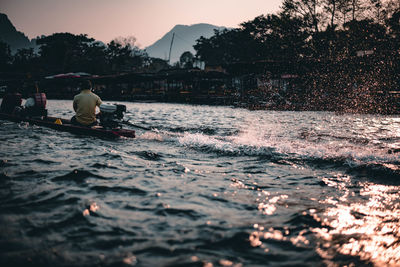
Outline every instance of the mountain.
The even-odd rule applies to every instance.
[[[175,33],[171,53],[171,63],[177,62],[184,51],[189,51],[195,55],[195,51],[193,47],[196,43],[196,40],[202,36],[208,38],[214,35],[214,30],[222,30],[227,27],[221,27],[209,24],[201,23],[202,24],[184,25],[177,25],[160,39],[153,44],[145,48],[146,51],[150,57],[160,58],[163,59],[168,60],[169,52],[171,44],[173,33]]]
[[[16,53],[18,49],[25,48],[34,47],[34,45],[23,33],[16,30],[16,29],[11,22],[6,14],[0,13],[0,41],[7,43],[10,47],[12,53]]]

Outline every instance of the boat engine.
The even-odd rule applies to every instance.
[[[100,123],[103,127],[112,128],[116,128],[121,127],[122,121],[124,114],[125,111],[126,113],[126,107],[125,105],[117,104],[101,104],[100,107]]]

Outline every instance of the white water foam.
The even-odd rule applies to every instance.
[[[322,143],[316,143],[301,139],[289,139],[288,137],[276,136],[265,137],[257,133],[247,131],[241,133],[237,136],[226,137],[216,136],[210,136],[199,133],[185,133],[177,140],[181,145],[195,149],[199,149],[211,152],[253,156],[266,156],[274,154],[297,159],[306,159],[337,160],[345,161],[346,166],[354,167],[366,164],[394,164],[400,162],[400,153],[394,154],[388,154],[387,150],[351,144],[343,144],[343,142],[333,141]]]

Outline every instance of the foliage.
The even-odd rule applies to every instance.
[[[319,28],[322,16],[321,11],[321,0],[284,0],[282,5],[283,13],[291,17],[297,17],[301,19],[308,30],[312,30],[315,32],[319,32]]]
[[[44,37],[37,40],[37,44],[40,45],[40,57],[43,65],[47,67],[47,69],[56,71],[57,72],[70,72],[80,68],[84,68],[82,60],[87,58],[87,54],[90,44],[94,42],[94,39],[86,37],[88,35],[74,35],[70,33],[57,33],[50,36]],[[86,72],[86,69],[81,70]]]
[[[146,61],[148,61],[144,68],[144,71],[148,72],[153,73],[159,72],[161,70],[170,68],[170,65],[169,65],[167,60],[165,60],[158,58],[150,58]]]
[[[15,55],[13,57],[13,67],[21,71],[22,70],[28,72],[32,69],[34,69],[37,64],[38,55],[34,53],[34,49],[32,48],[25,48],[23,49],[19,49]]]
[[[208,39],[203,37],[197,40],[196,45],[194,45],[195,50],[197,50],[197,57],[201,60],[206,62],[210,65],[230,64],[242,61],[256,60],[254,53],[258,51],[256,40],[246,32],[238,29],[229,30],[225,29],[220,31],[215,30],[215,35]]]
[[[303,89],[288,95],[303,106],[312,109],[343,110],[350,108],[359,111],[391,112],[385,109],[385,97],[389,92],[400,89],[400,2],[375,0],[284,0],[281,11],[277,14],[262,15],[241,24],[239,28],[218,32],[210,38],[200,38],[195,46],[196,56],[210,65],[220,65],[229,70],[235,70],[234,74],[255,74],[278,77],[282,74],[293,73],[300,75],[295,86]]]
[[[191,68],[193,67],[194,59],[194,55],[189,51],[187,51],[183,53],[182,54],[180,57],[179,64],[184,68]]]
[[[370,0],[283,0],[282,9],[278,14],[261,15],[250,21],[242,23],[239,28],[217,32],[210,38],[199,38],[195,46],[196,56],[208,64],[215,65],[228,65],[236,62],[275,61],[295,62],[303,58],[324,59],[339,59],[345,56],[355,56],[358,50],[370,50],[379,51],[391,47],[395,48],[399,37],[399,18],[400,6],[396,9],[390,1]],[[372,13],[377,14],[373,19],[367,19]],[[382,20],[386,15],[387,19]]]
[[[0,70],[4,71],[5,70],[6,70],[12,59],[9,45],[5,43],[0,41]]]
[[[276,15],[261,16],[257,17],[252,21],[241,24],[242,30],[254,38],[260,51],[260,53],[255,57],[260,60],[265,59],[278,60],[293,61],[307,53],[306,48],[306,40],[310,34],[304,29],[303,21],[298,18],[289,16],[285,14],[281,14],[280,16]]]
[[[107,45],[90,38],[86,34],[76,35],[69,33],[55,33],[54,35],[38,37],[36,41],[40,48],[37,55],[32,48],[28,49],[20,49],[15,55],[11,55],[8,47],[4,44],[0,43],[1,63],[3,67],[12,63],[12,68],[20,72],[34,73],[40,76],[51,74],[74,72],[86,72],[94,74],[101,74],[139,69],[149,64],[149,59],[147,54],[134,45],[136,39],[132,36],[125,38],[119,37],[112,41]]]
[[[148,56],[145,52],[140,50],[137,46],[134,45],[136,38],[132,37],[124,38],[120,37],[111,41],[108,45],[106,51],[106,55],[107,63],[111,66],[111,70],[119,72],[124,71],[131,71],[140,68],[144,66],[148,63]]]

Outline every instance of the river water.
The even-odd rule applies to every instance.
[[[150,103],[124,103],[128,110],[125,118],[138,125],[153,128],[153,132],[137,129],[137,138],[112,140],[76,135],[36,126],[0,121],[0,266],[279,266],[327,266],[360,265],[375,266],[400,265],[400,151],[400,116],[391,116],[305,112],[254,111],[227,107]],[[50,100],[48,104],[49,114],[66,118],[72,117],[72,102]]]

